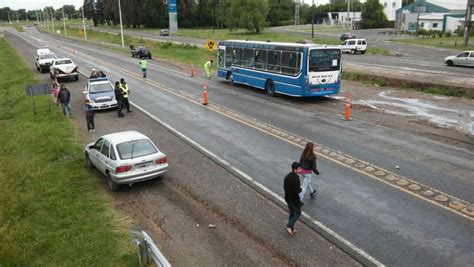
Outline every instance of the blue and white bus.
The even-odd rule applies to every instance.
[[[264,90],[271,96],[281,94],[298,97],[307,97],[337,94],[340,88],[341,80],[341,48],[309,44],[264,42],[256,41],[227,40],[219,42],[218,49],[218,77],[224,79],[230,83],[244,84]]]

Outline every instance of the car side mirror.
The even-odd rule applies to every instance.
[[[89,149],[96,149],[95,145],[91,145],[90,144]]]

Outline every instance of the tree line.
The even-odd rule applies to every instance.
[[[250,32],[260,33],[266,26],[277,26],[294,24],[295,4],[293,0],[177,0],[178,18],[178,26],[184,28],[200,28],[209,27],[235,29],[240,27]],[[124,26],[132,28],[143,27],[168,28],[168,8],[164,0],[121,0],[122,20]],[[7,21],[9,14],[11,20],[16,20],[16,16],[21,20],[36,20],[37,13],[40,19],[46,15],[50,20],[51,14],[55,20],[61,20],[63,10],[67,18],[72,19],[82,18],[82,7],[76,8],[72,5],[66,5],[56,10],[52,7],[46,7],[41,10],[12,10],[8,7],[0,9],[0,21]],[[84,0],[83,5],[85,18],[92,20],[95,26],[100,25],[119,25],[119,13],[118,0]],[[333,0],[328,4],[316,6],[305,4],[301,5],[299,11],[301,24],[311,23],[312,19],[327,17],[327,12],[347,12],[347,3],[343,0]],[[378,0],[369,0],[363,5],[359,0],[354,0],[350,8],[355,12],[366,11],[364,18],[366,27],[379,27],[384,19],[383,9]]]

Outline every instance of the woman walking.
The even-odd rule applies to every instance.
[[[313,189],[311,182],[312,174],[313,172],[319,176],[319,171],[316,164],[316,156],[314,153],[314,145],[312,142],[308,142],[305,147],[301,155],[300,160],[300,164],[302,168],[301,174],[304,180],[303,181],[302,191],[300,193],[300,199],[303,200],[306,191],[309,186],[310,192],[310,196],[312,197],[316,194],[316,189]]]

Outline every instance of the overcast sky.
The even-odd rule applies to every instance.
[[[41,9],[47,6],[52,6],[56,9],[61,7],[66,4],[71,4],[78,8],[83,5],[83,0],[0,0],[0,8],[5,7],[9,7],[14,10],[21,9],[23,8],[29,10],[37,9]],[[430,2],[435,3],[441,3],[453,5],[456,7],[465,7],[468,0],[427,0]],[[317,5],[325,4],[329,2],[329,0],[314,0],[314,3]],[[308,4],[312,4],[312,0],[302,0]]]

